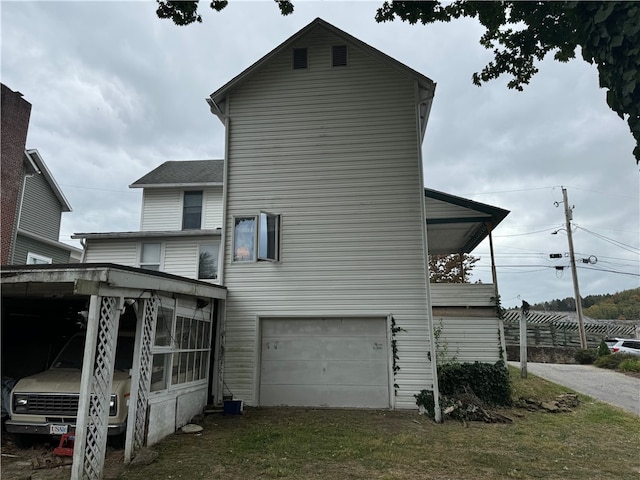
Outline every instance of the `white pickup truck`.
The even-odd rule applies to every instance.
[[[5,423],[7,432],[18,435],[19,443],[28,444],[31,435],[59,435],[75,432],[83,360],[85,337],[85,333],[78,333],[69,339],[48,370],[20,379],[11,392],[10,417]],[[109,414],[108,436],[119,436],[123,440],[126,426],[130,389],[134,339],[133,334],[120,334],[117,342],[116,357]]]

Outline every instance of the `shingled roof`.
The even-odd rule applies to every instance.
[[[159,166],[136,181],[129,186],[131,188],[150,188],[188,186],[208,186],[223,185],[224,160],[220,159],[212,159],[210,160],[178,161],[168,161]]]

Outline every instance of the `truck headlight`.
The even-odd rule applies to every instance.
[[[13,409],[14,413],[24,413],[28,412],[29,402],[29,396],[25,394],[14,394],[13,399]]]
[[[110,398],[109,407],[109,415],[114,417],[117,413],[117,395],[113,394]]]

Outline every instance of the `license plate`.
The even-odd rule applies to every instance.
[[[49,434],[54,435],[60,435],[68,433],[68,425],[50,425],[49,428]]]

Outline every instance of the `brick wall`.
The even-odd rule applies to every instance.
[[[0,265],[5,265],[9,263],[12,244],[15,234],[17,209],[22,187],[23,169],[23,160],[31,109],[31,104],[22,98],[22,95],[1,84],[1,107],[0,111],[1,121],[0,131],[1,135],[0,140],[1,155],[0,160],[1,179],[0,190],[0,235],[1,239],[0,260]]]

